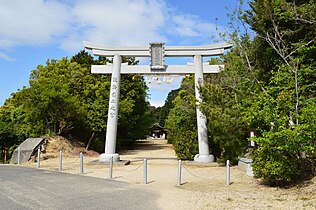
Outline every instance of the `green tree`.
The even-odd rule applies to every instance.
[[[201,105],[202,110],[207,118],[207,122],[210,148],[214,156],[222,161],[230,160],[232,164],[236,164],[238,160],[238,157],[244,154],[247,148],[247,124],[240,104],[237,100],[236,93],[223,85],[217,82],[218,78],[222,78],[226,75],[215,76],[213,75],[208,77],[202,90],[203,101]]]
[[[149,116],[151,120],[150,123],[152,125],[156,123],[159,123],[160,121],[160,115],[162,107],[149,106]]]
[[[17,104],[17,99],[16,94],[12,94],[11,98],[6,100],[3,106],[0,107],[0,148],[6,148],[8,152],[8,156],[11,156],[12,153],[19,143],[21,143],[25,138],[25,126],[23,122],[24,118],[24,115],[23,106]]]
[[[28,137],[36,137],[46,135],[71,135],[78,139],[87,143],[87,149],[90,145],[95,149],[101,152],[104,147],[104,138],[106,130],[106,122],[107,116],[110,85],[110,77],[107,75],[95,75],[90,73],[90,66],[93,64],[105,64],[113,61],[102,58],[95,59],[86,52],[82,51],[70,59],[64,58],[57,60],[48,60],[45,65],[39,65],[36,69],[31,72],[30,81],[30,85],[15,93],[0,108],[0,146],[12,147]],[[147,87],[142,77],[136,76],[123,76],[122,81],[120,103],[120,112],[118,130],[118,145],[122,139],[134,140],[144,136],[148,125],[147,121],[148,109],[147,95],[146,91]],[[123,61],[132,64],[138,64],[134,58],[123,58]]]
[[[82,122],[83,122],[84,127],[80,126],[80,128],[75,130],[74,134],[82,137],[88,139],[86,146],[87,150],[91,145],[93,149],[95,149],[101,152],[104,147],[104,139],[106,130],[108,105],[110,85],[110,75],[103,75],[91,74],[91,65],[103,65],[111,61],[103,57],[99,57],[98,59],[94,59],[87,51],[81,51],[70,59],[71,61],[76,63],[81,66],[80,72],[78,70],[72,79],[72,88],[73,94],[77,95],[79,99],[80,105],[85,111],[85,117]]]
[[[180,91],[179,89],[177,95],[173,101],[174,107],[170,111],[168,117],[166,121],[165,126],[168,130],[168,142],[173,143],[174,147],[177,157],[181,159],[188,159],[192,160],[197,153],[198,155],[197,125],[196,127],[196,116],[194,86],[194,80],[193,76],[189,76],[184,78],[181,84]]]
[[[265,52],[269,57],[270,66],[260,58],[258,61],[260,69],[264,69],[269,71],[271,75],[268,86],[266,87],[267,95],[259,94],[258,99],[253,105],[251,109],[257,117],[252,119],[252,123],[259,120],[266,126],[260,126],[261,136],[255,139],[259,145],[258,149],[255,151],[254,168],[257,174],[272,184],[283,184],[299,178],[302,171],[302,164],[307,156],[311,156],[313,150],[315,150],[315,135],[308,128],[313,120],[306,115],[306,113],[313,113],[313,106],[315,86],[315,57],[316,25],[315,16],[316,6],[314,1],[292,1],[280,0],[276,1],[258,0],[250,2],[251,8],[244,17],[247,22],[257,34],[254,44],[259,43],[263,43],[261,46],[257,47],[257,51]],[[266,128],[271,124],[271,128]]]
[[[168,95],[163,106],[161,107],[159,117],[159,124],[163,127],[170,111],[174,106],[173,102],[176,97],[177,97],[180,90],[181,89],[174,89],[176,90],[171,90],[168,94]]]
[[[80,65],[71,62],[65,58],[58,61],[56,60],[48,60],[45,66],[39,65],[37,69],[32,71],[30,78],[30,87],[28,92],[27,99],[24,103],[26,115],[26,122],[28,122],[32,130],[32,134],[36,135],[55,134],[61,134],[72,129],[75,125],[83,116],[82,110],[78,101],[76,95],[72,94],[70,89],[71,85],[71,78],[75,72],[80,71]]]

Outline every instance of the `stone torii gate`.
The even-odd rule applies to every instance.
[[[222,55],[225,49],[231,48],[234,44],[226,43],[214,44],[206,46],[164,46],[164,43],[150,43],[149,46],[139,47],[106,47],[93,44],[88,42],[84,42],[84,47],[92,52],[95,56],[113,57],[113,64],[101,65],[92,65],[91,70],[92,73],[103,74],[112,74],[111,79],[111,86],[109,102],[106,137],[105,148],[105,153],[101,154],[99,158],[100,162],[107,162],[111,156],[115,162],[120,160],[119,154],[115,153],[116,147],[117,127],[120,87],[121,74],[147,74],[158,75],[160,74],[175,75],[189,74],[194,73],[195,81],[195,92],[197,103],[196,114],[197,112],[198,141],[199,147],[199,153],[194,157],[194,161],[199,162],[214,162],[214,156],[209,154],[208,133],[207,134],[206,118],[200,110],[198,105],[201,101],[201,97],[198,88],[199,85],[203,85],[203,73],[217,73],[225,66],[221,65],[211,65],[203,63],[203,56],[215,56]],[[164,57],[194,57],[194,63],[185,65],[164,65]],[[150,57],[151,65],[128,65],[124,63],[122,64],[121,56],[132,57]]]

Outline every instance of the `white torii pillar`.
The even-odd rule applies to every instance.
[[[203,70],[203,63],[202,56],[200,55],[195,55],[194,58],[194,68],[195,72],[194,76],[195,80],[195,94],[197,102],[196,110],[197,116],[197,124],[199,152],[199,154],[195,155],[194,160],[196,162],[214,162],[214,156],[209,154],[208,134],[206,117],[201,111],[199,107],[199,106],[202,101],[202,99],[199,90],[198,91],[199,86],[203,86],[204,81]]]
[[[101,154],[99,160],[100,158],[100,162],[107,162],[112,156],[114,161],[116,162],[120,160],[119,155],[118,153],[115,153],[116,148],[117,126],[118,117],[119,101],[120,92],[121,70],[121,63],[122,59],[120,55],[116,54],[115,53],[113,60],[113,69],[111,79],[111,85],[108,110],[107,129],[106,136],[105,149],[105,153]]]
[[[194,73],[195,77],[195,92],[197,103],[196,111],[197,115],[198,141],[199,145],[199,153],[194,158],[194,162],[201,162],[205,163],[214,161],[214,156],[209,153],[209,149],[206,116],[199,110],[199,105],[202,100],[199,92],[198,87],[203,84],[203,73],[217,73],[225,66],[221,65],[213,65],[203,64],[202,56],[215,56],[223,54],[225,49],[230,49],[233,45],[228,43],[215,44],[207,46],[164,46],[164,43],[151,43],[149,47],[105,47],[86,42],[84,42],[85,48],[92,50],[93,54],[99,56],[113,57],[113,64],[103,65],[92,65],[91,72],[93,73],[106,74],[112,73],[108,113],[107,127],[105,147],[105,153],[101,154],[100,158],[100,162],[107,162],[112,156],[114,161],[120,161],[119,153],[118,155],[115,150],[116,148],[117,126],[120,88],[120,74],[151,74],[155,75],[162,74],[185,74]],[[133,65],[135,66],[123,65],[121,62],[121,56],[132,57],[151,57],[151,65]],[[194,65],[187,64],[187,66],[181,65],[164,65],[163,61],[166,56],[173,57],[194,57]]]

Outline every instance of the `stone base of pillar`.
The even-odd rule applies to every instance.
[[[205,163],[215,162],[214,161],[214,156],[212,155],[203,155],[197,154],[196,156],[195,154],[194,161],[194,162]]]
[[[108,154],[102,153],[99,158],[99,162],[109,162],[111,157],[113,157],[113,161],[115,162],[119,162],[120,161],[120,157],[119,154],[115,153],[116,154]]]

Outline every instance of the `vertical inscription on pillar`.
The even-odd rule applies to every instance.
[[[164,64],[164,43],[150,43],[150,47],[151,63],[150,68],[151,66],[151,70],[161,70],[165,69]]]
[[[117,97],[117,93],[115,92],[114,92],[117,88],[118,78],[114,77],[112,79],[111,86],[112,92],[110,96],[110,102],[114,105],[110,105],[109,110],[110,110],[110,114],[109,112],[111,118],[114,118],[116,109],[115,106],[117,99],[118,101]]]

